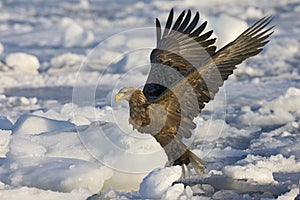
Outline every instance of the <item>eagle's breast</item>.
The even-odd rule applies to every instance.
[[[147,126],[150,122],[149,113],[149,109],[146,98],[142,92],[143,91],[137,90],[132,94],[132,95],[129,101],[130,111],[130,116],[129,123],[132,124],[134,129],[138,129],[138,131],[140,127]]]
[[[133,129],[137,129],[139,132],[146,133],[153,135],[156,135],[165,125],[165,124],[167,117],[167,113],[165,109],[161,105],[157,104],[152,104],[148,102],[142,91],[138,90],[132,94],[132,95],[129,102],[130,110],[130,114],[129,123],[133,125]]]

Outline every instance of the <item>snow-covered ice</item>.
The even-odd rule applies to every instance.
[[[225,175],[235,179],[245,179],[256,182],[262,184],[267,184],[274,183],[273,173],[289,173],[296,172],[296,173],[300,171],[300,162],[296,161],[294,156],[287,158],[283,157],[280,153],[279,155],[269,157],[269,158],[258,156],[249,155],[243,160],[241,160],[237,163],[242,165],[226,166],[223,168],[223,172]]]
[[[177,185],[171,187],[172,183],[180,178],[182,170],[180,166],[175,166],[171,167],[162,169],[155,169],[144,178],[140,186],[139,192],[143,198],[160,198],[166,191],[165,198],[169,198],[170,194],[167,193],[178,193],[178,191],[184,192],[183,191],[183,187],[179,186],[175,186]],[[179,192],[178,196],[181,194]]]
[[[79,66],[80,66],[84,59],[84,56],[82,55],[77,54],[73,53],[64,53],[64,54],[53,57],[50,61],[50,66],[48,70],[48,73],[57,73],[61,72],[58,70],[63,69],[65,72],[67,68],[68,68],[73,71],[77,71]]]
[[[2,43],[0,43],[0,54],[2,54],[4,50],[4,47]]]
[[[40,64],[38,59],[36,56],[24,53],[12,53],[7,55],[5,60],[6,64],[7,65],[12,68],[14,73],[18,74],[19,73],[23,73],[38,74],[38,69],[40,66]]]
[[[300,41],[299,0],[285,0],[279,1],[257,0],[249,1],[229,0],[225,2],[220,0],[204,1],[185,0],[179,1],[124,1],[108,0],[99,1],[87,0],[45,1],[33,0],[27,1],[5,0],[0,3],[0,199],[79,199],[139,199],[143,198],[172,199],[276,199],[281,200],[299,198],[300,176],[300,61],[299,55]],[[274,34],[262,53],[242,63],[213,100],[194,121],[198,124],[191,141],[185,141],[193,152],[206,161],[207,175],[178,181],[182,173],[180,167],[166,167],[167,156],[154,138],[134,131],[128,123],[128,104],[114,102],[114,94],[124,86],[143,86],[149,70],[149,54],[155,43],[155,16],[165,25],[167,14],[173,6],[176,16],[184,9],[200,12],[201,21],[208,21],[209,28],[214,30],[218,48],[229,42],[241,33],[248,26],[263,16],[273,15]]]
[[[79,46],[86,46],[93,42],[94,36],[92,32],[90,31],[86,31],[80,24],[76,23],[73,19],[66,17],[61,20],[60,25],[63,30],[65,30],[63,34],[63,42],[66,47]]]

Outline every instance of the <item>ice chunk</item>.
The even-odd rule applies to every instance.
[[[294,87],[290,87],[283,96],[278,97],[278,98],[273,101],[271,101],[268,105],[269,108],[275,110],[280,108],[284,108],[284,110],[291,112],[296,112],[294,111],[300,110],[300,100],[299,102],[300,96],[300,89]]]
[[[211,121],[200,122],[198,125],[198,134],[195,135],[195,142],[212,141],[213,141],[219,138],[226,138],[224,137],[228,136],[228,131],[223,131],[225,130],[229,128],[229,127],[224,120],[209,120]],[[226,134],[223,134],[224,133]]]
[[[139,191],[142,197],[147,198],[159,198],[169,189],[173,182],[177,180],[181,177],[182,171],[181,167],[179,166],[171,166],[173,167],[164,168],[160,168],[156,169],[151,172],[145,177],[140,185],[140,187]],[[172,190],[178,190],[178,194],[179,193],[181,186],[176,186],[176,188]]]
[[[58,130],[72,130],[76,131],[75,125],[70,122],[66,121],[62,121],[50,119],[33,115],[25,114],[27,115],[22,115],[17,121],[13,127],[13,134],[32,135],[39,134],[44,132],[48,132]]]
[[[300,105],[300,100],[299,102],[300,94],[300,89],[293,87],[289,87],[285,94],[271,101],[266,101],[264,100],[261,104],[261,108],[256,111],[251,110],[246,112],[246,114],[239,117],[240,121],[246,124],[250,122],[251,124],[259,126],[263,126],[282,125],[295,120],[295,115],[292,113],[299,111]]]
[[[253,153],[258,154],[269,155],[273,155],[277,153],[280,153],[287,157],[294,155],[298,160],[300,157],[300,145],[293,145],[300,139],[299,130],[299,122],[295,121],[287,123],[287,124],[269,132],[264,132],[260,134],[259,138],[255,139],[252,140],[250,145],[249,148]]]
[[[33,156],[44,156],[47,150],[46,149],[44,146],[38,143],[34,142],[29,139],[24,138],[15,136],[13,136],[10,142],[10,150],[8,156],[18,156],[16,157],[28,156],[32,157]]]
[[[266,157],[249,155],[244,159],[240,161],[234,166],[225,166],[222,171],[227,176],[236,179],[246,179],[262,184],[267,184],[274,183],[273,174],[275,172],[281,172],[285,173],[294,172],[300,172],[300,161],[295,160],[295,156],[291,156],[290,158],[286,158],[279,154],[278,155],[267,158]]]
[[[263,17],[264,14],[263,14],[262,10],[255,6],[249,6],[246,10],[245,15],[249,18],[258,18],[258,19]]]
[[[271,171],[269,169],[265,168],[258,167],[252,164],[248,164],[250,165],[242,166],[225,166],[222,171],[227,176],[236,179],[245,179],[249,180],[262,184],[269,184],[274,182],[273,175]]]
[[[15,72],[19,74],[21,73],[32,74],[38,74],[38,70],[40,66],[40,63],[37,57],[36,56],[19,52],[21,53],[12,53],[7,55],[6,58],[6,64],[14,69],[14,73]]]
[[[268,169],[273,172],[300,172],[300,161],[296,160],[295,157],[296,156],[290,156],[289,158],[285,158],[283,155],[279,154],[278,155],[274,155],[267,158],[266,157],[249,155],[242,161],[241,162],[255,163],[255,165],[259,167]]]
[[[245,30],[248,28],[248,24],[243,20],[226,14],[222,14],[217,17],[213,17],[209,19],[209,25],[211,25],[218,39],[216,43],[219,48],[234,40],[237,37]]]
[[[58,192],[56,191],[44,190],[36,188],[28,187],[16,187],[8,186],[3,189],[4,190],[0,189],[0,195],[3,200],[5,199],[14,200],[22,200],[26,199],[35,200],[58,200],[65,199],[80,200],[84,200],[91,194],[89,191],[81,189],[82,190],[73,190],[72,192],[68,193]]]
[[[70,192],[75,189],[86,189],[93,193],[100,191],[104,185],[104,181],[108,179],[112,176],[112,170],[99,164],[76,159],[48,157],[42,157],[28,158],[19,158],[15,160],[7,160],[3,166],[1,166],[0,179],[7,183],[14,186],[26,186],[49,190],[64,192]]]
[[[167,159],[167,157],[164,151],[152,136],[140,134],[131,130],[128,132],[121,130],[116,124],[110,123],[100,123],[98,124],[95,122],[85,130],[80,132],[79,135],[81,140],[92,156],[111,168],[115,170],[112,178],[105,184],[107,188],[112,187],[128,191],[134,189],[138,189],[139,185],[144,177],[155,168],[164,166]]]
[[[8,97],[4,95],[0,95],[0,107],[13,108],[11,107],[26,106],[35,105],[37,102],[37,98],[33,97],[34,98],[28,98],[21,96],[23,97]],[[5,122],[6,125],[9,122]],[[1,123],[0,126],[1,128]]]
[[[161,199],[164,200],[171,200],[178,199],[179,196],[183,193],[184,189],[184,185],[182,183],[180,184],[176,184],[173,186],[168,188],[168,189],[163,195]]]
[[[86,30],[79,24],[72,19],[70,18],[64,17],[66,18],[63,18],[60,24],[63,29],[64,27],[64,31],[65,29],[63,41],[65,46],[69,47],[78,46],[86,46],[92,43],[94,39],[94,34],[90,31]]]
[[[50,62],[51,66],[52,67],[48,70],[48,74],[49,73],[59,72],[63,70],[68,71],[72,70],[75,71],[79,70],[79,68],[84,58],[84,56],[82,55],[71,53],[66,53],[52,58]]]
[[[0,128],[0,158],[3,157],[5,157],[6,154],[9,150],[9,146],[11,131],[9,130],[1,130]]]

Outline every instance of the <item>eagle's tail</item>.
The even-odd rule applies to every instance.
[[[203,174],[205,170],[205,162],[196,155],[191,151],[187,149],[187,153],[189,157],[190,162],[192,165],[196,173],[199,175]]]

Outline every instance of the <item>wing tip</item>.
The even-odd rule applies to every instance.
[[[173,16],[174,12],[174,8],[171,8],[169,15],[172,14]]]
[[[191,15],[191,9],[188,9],[188,14]]]
[[[157,46],[158,44],[161,39],[161,27],[160,22],[158,18],[156,18],[156,34],[157,40],[156,39],[157,42]]]
[[[267,26],[268,26],[273,19],[273,16],[271,15],[269,16],[265,16],[260,19],[257,21],[251,26],[246,30],[243,33],[243,35],[256,35],[254,34],[258,33]],[[271,26],[270,30],[272,28]]]
[[[158,18],[156,18],[156,26],[157,28],[159,24],[160,26],[160,22]]]

